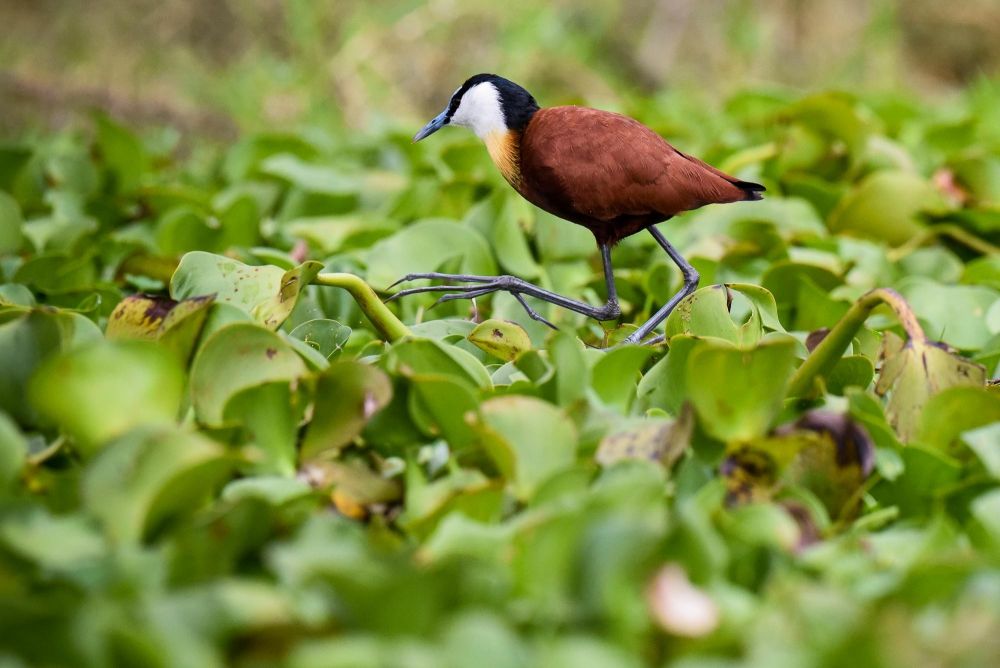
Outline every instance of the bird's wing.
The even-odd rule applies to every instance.
[[[613,220],[624,216],[671,215],[707,204],[750,199],[743,183],[700,161],[680,153],[657,134],[637,121],[619,114],[580,107],[554,107],[537,111],[526,129],[521,143],[521,172],[526,189],[535,191],[562,209],[593,220]]]

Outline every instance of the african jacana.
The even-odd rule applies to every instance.
[[[431,272],[407,275],[395,284],[416,279],[439,279],[476,285],[442,285],[418,287],[397,292],[391,299],[420,292],[446,291],[439,301],[475,297],[498,291],[511,292],[532,318],[553,326],[527,304],[522,295],[528,295],[602,321],[618,318],[620,314],[609,249],[620,240],[646,228],[682,272],[685,286],[625,340],[626,344],[641,342],[663,321],[679,301],[696,289],[700,276],[655,226],[679,213],[709,204],[761,199],[762,185],[739,180],[674,148],[655,132],[633,119],[620,114],[575,106],[540,109],[532,95],[519,85],[494,74],[479,74],[468,79],[452,96],[447,107],[413,137],[417,142],[447,125],[467,127],[483,140],[491,157],[509,184],[529,202],[567,221],[584,226],[594,233],[601,255],[608,297],[603,307],[594,307],[549,291],[512,276],[492,277]]]

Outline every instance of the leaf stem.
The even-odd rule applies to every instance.
[[[964,245],[968,248],[983,255],[989,255],[1000,253],[1000,247],[993,244],[970,233],[958,225],[949,223],[944,223],[931,226],[927,228],[902,245],[888,252],[888,259],[893,262],[897,261],[908,255],[927,243],[939,237],[948,237]]]
[[[877,306],[884,303],[892,308],[911,341],[924,342],[926,337],[911,308],[901,295],[894,290],[886,288],[879,288],[862,295],[799,367],[791,377],[787,397],[802,397],[809,394],[816,378],[828,374],[850,344],[857,332]]]
[[[398,319],[378,297],[370,286],[359,277],[353,274],[345,273],[320,273],[313,279],[312,283],[318,285],[342,288],[350,293],[367,318],[387,341],[394,342],[411,334],[410,330]]]

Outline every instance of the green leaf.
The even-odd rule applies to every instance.
[[[944,198],[931,183],[916,175],[897,171],[877,171],[865,178],[856,188],[845,195],[831,215],[828,223],[830,230],[836,233],[845,233],[885,241],[892,245],[900,245],[921,232],[924,226],[918,219],[922,212],[940,212],[946,209]]]
[[[648,405],[663,409],[673,415],[678,415],[683,403],[688,400],[687,375],[688,361],[692,351],[702,344],[700,339],[686,335],[676,335],[670,339],[670,347],[666,356],[658,361],[642,378],[637,387],[637,396]],[[726,345],[728,341],[721,339],[715,339],[719,345]]]
[[[392,395],[391,382],[384,372],[377,368],[355,361],[336,361],[322,373],[317,380],[313,420],[310,424],[304,438],[301,456],[303,460],[335,457],[340,450],[360,434],[364,426],[374,415],[388,404]]]
[[[653,349],[647,346],[628,345],[616,348],[603,355],[592,367],[592,386],[600,399],[607,405],[623,413],[627,413],[636,394],[636,381],[640,376],[640,370],[654,353]]]
[[[85,455],[95,454],[104,443],[140,425],[169,425],[177,421],[184,390],[185,380],[183,370],[175,357],[165,350],[149,343],[137,341],[120,341],[103,343],[70,351],[46,361],[38,370],[30,384],[28,393],[30,401],[41,416],[53,422],[76,440]]]
[[[47,358],[61,351],[101,340],[101,332],[91,321],[78,314],[52,311],[47,309],[33,309],[27,312],[13,312],[13,317],[5,321],[0,317],[0,368],[4,369],[0,376],[0,409],[10,414],[17,422],[27,425],[35,424],[36,416],[27,399],[27,385],[38,366]]]
[[[209,494],[227,474],[231,464],[222,446],[198,434],[174,428],[143,428],[131,432],[110,444],[87,469],[82,482],[83,503],[90,512],[101,520],[111,539],[121,542],[136,542],[150,536],[166,522],[205,503]]]
[[[948,451],[956,445],[962,433],[1000,420],[1000,395],[982,387],[962,386],[945,389],[929,398],[923,408],[916,440],[926,446]]]
[[[315,350],[326,359],[330,359],[340,351],[348,340],[352,332],[351,328],[341,324],[335,320],[325,319],[313,319],[296,326],[290,333],[291,337],[301,340]]]
[[[6,493],[20,475],[28,450],[28,445],[26,440],[10,417],[0,410],[0,499]]]
[[[35,508],[28,512],[8,517],[0,527],[0,541],[6,548],[36,564],[46,571],[86,580],[107,554],[108,546],[91,520],[79,514],[60,516],[51,515],[40,508]]]
[[[17,252],[23,244],[22,219],[20,208],[16,200],[6,193],[0,190],[0,255]]]
[[[492,245],[503,269],[512,274],[531,280],[540,277],[541,268],[532,255],[525,236],[524,230],[532,219],[533,213],[527,202],[518,196],[507,197],[492,227]]]
[[[460,348],[429,339],[410,338],[393,345],[387,357],[387,367],[391,372],[406,375],[445,375],[475,387],[490,388],[492,383],[485,367],[470,353]]]
[[[712,285],[695,291],[692,295],[681,301],[668,317],[664,327],[668,340],[679,334],[714,337],[737,343],[739,339],[739,330],[729,313],[729,296],[725,285]]]
[[[115,192],[125,193],[133,191],[138,187],[141,178],[148,170],[149,158],[139,138],[126,128],[114,122],[102,113],[95,117],[97,129],[96,144],[104,163],[113,177]]]
[[[272,382],[283,381],[290,382],[308,373],[305,364],[288,343],[275,333],[254,324],[238,322],[224,326],[209,336],[195,357],[191,371],[190,387],[192,403],[199,421],[210,426],[221,426],[225,423],[224,412],[226,405],[233,396],[245,389]]]
[[[577,437],[574,425],[562,411],[548,403],[534,398],[513,395],[488,400],[481,405],[481,420],[476,427],[484,441],[486,449],[502,473],[511,483],[516,496],[523,500],[530,499],[540,484],[555,474],[572,466],[575,461]]]
[[[987,472],[994,478],[1000,479],[1000,447],[996,444],[1000,443],[1000,420],[981,427],[965,431],[961,436],[962,442],[973,451],[982,463]]]
[[[732,442],[746,441],[764,434],[780,410],[788,381],[792,373],[796,350],[794,342],[788,339],[775,339],[763,342],[754,349],[738,349],[710,341],[700,341],[689,353],[686,372],[687,380],[686,385],[701,425],[708,433],[723,441]]]
[[[478,414],[479,399],[466,383],[462,383],[451,377],[421,374],[410,377],[411,389],[408,397],[411,419],[428,435],[445,439],[453,452],[459,453],[476,445],[479,441],[470,419]]]
[[[257,474],[291,476],[296,472],[298,429],[304,407],[294,394],[289,382],[278,381],[253,386],[237,392],[225,404],[223,419],[227,424],[241,424],[251,436],[258,455],[251,458],[253,472]]]
[[[236,306],[270,329],[277,329],[292,312],[301,293],[323,267],[319,262],[308,262],[288,271],[271,265],[250,266],[223,256],[197,251],[185,254],[171,279],[170,290],[172,299],[179,300],[214,295],[216,301]]]
[[[921,321],[931,338],[944,341],[960,349],[973,350],[981,348],[995,332],[991,332],[987,324],[986,313],[993,304],[1000,300],[1000,291],[984,286],[947,286],[930,279],[912,276],[900,282],[898,289]]]
[[[468,340],[480,349],[505,361],[512,361],[523,352],[531,349],[531,342],[527,333],[520,325],[509,321],[490,319],[479,324],[468,336]]]
[[[435,271],[452,260],[456,260],[458,272],[463,274],[496,275],[496,266],[486,240],[476,231],[459,223],[441,220],[426,220],[408,226],[394,235],[375,244],[368,254],[367,267],[367,281],[376,288],[385,288],[409,273],[430,272]]]

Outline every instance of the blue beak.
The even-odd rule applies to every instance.
[[[431,121],[413,137],[413,142],[418,142],[442,128],[448,122],[447,115],[447,110],[442,112]]]

